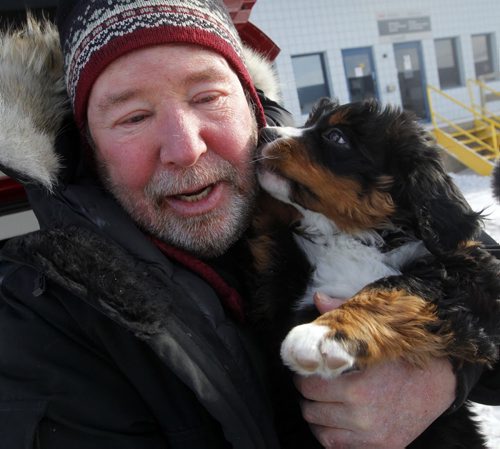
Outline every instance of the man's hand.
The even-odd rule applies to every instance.
[[[302,413],[318,440],[325,448],[360,449],[402,449],[408,445],[451,405],[455,397],[456,380],[450,362],[446,359],[434,359],[426,368],[420,369],[398,360],[380,364],[369,368],[361,372],[350,372],[330,381],[314,376],[306,377],[296,376],[295,380],[296,386],[304,398],[302,405]],[[320,296],[316,298],[317,308],[323,313],[339,306],[341,301]]]

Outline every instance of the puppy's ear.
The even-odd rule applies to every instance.
[[[432,137],[417,124],[413,122],[414,131],[406,134],[406,142],[397,142],[403,146],[402,150],[398,156],[399,186],[395,187],[400,191],[396,194],[406,209],[411,211],[417,226],[417,232],[430,251],[436,253],[455,249],[459,243],[473,239],[480,230],[481,214],[473,211],[457,187],[444,169],[439,153],[439,147]],[[407,122],[402,126],[407,126],[411,124]]]

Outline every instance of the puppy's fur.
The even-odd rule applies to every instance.
[[[477,363],[487,369],[498,359],[500,311],[500,269],[497,261],[472,240],[480,230],[481,214],[472,211],[441,165],[436,144],[411,115],[396,108],[382,108],[374,101],[342,105],[325,98],[318,105],[303,128],[265,128],[258,175],[263,188],[270,196],[261,203],[261,214],[257,216],[250,245],[254,262],[254,295],[250,315],[265,337],[267,346],[276,355],[282,340],[281,357],[290,370],[304,375],[317,374],[328,378],[393,359],[401,359],[423,368],[432,357],[449,357],[459,377],[465,366]],[[465,406],[457,411],[443,416],[412,444],[410,448],[484,448],[485,444]],[[316,291],[346,300],[341,307],[309,322],[314,313],[313,296]],[[311,447],[297,440],[309,436],[293,437],[295,447]]]

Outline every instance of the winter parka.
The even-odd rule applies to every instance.
[[[257,355],[242,323],[237,323],[224,308],[220,292],[181,263],[167,258],[135,224],[88,170],[78,133],[68,112],[62,77],[62,62],[55,28],[32,22],[24,32],[2,36],[0,70],[0,114],[3,123],[0,135],[0,166],[2,171],[23,182],[42,230],[7,242],[2,249],[0,259],[0,448],[5,449],[44,448],[59,449],[252,448],[278,448],[269,405]],[[262,96],[270,122],[280,125],[291,118],[276,102]],[[267,93],[274,84],[268,63],[253,55],[251,65],[268,84]]]

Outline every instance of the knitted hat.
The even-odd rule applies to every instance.
[[[112,62],[128,52],[149,46],[167,43],[179,43],[196,44],[207,48],[223,56],[238,76],[243,87],[256,107],[256,116],[260,127],[266,125],[263,109],[247,69],[243,61],[241,41],[221,0],[60,0],[57,21],[64,58],[66,82],[68,93],[73,106],[76,121],[82,130],[86,122],[86,112],[88,100],[92,86],[102,71]]]

